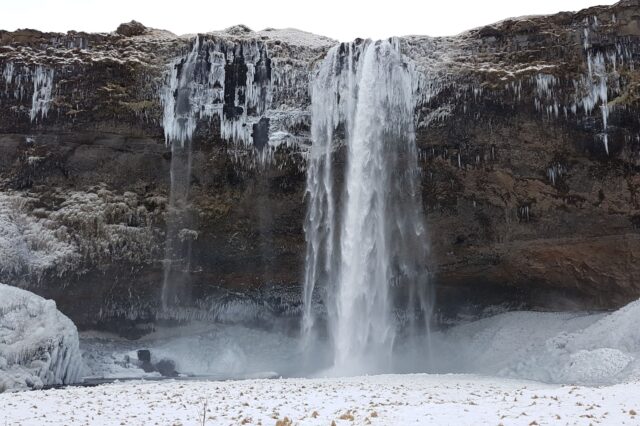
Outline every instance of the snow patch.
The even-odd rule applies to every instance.
[[[292,28],[276,29],[269,28],[256,33],[263,38],[266,38],[270,40],[277,40],[291,45],[307,47],[313,49],[326,49],[338,43],[336,41],[327,37]]]

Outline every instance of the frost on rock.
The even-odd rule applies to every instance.
[[[55,302],[18,288],[0,284],[0,391],[40,388],[46,385],[55,385],[79,382],[84,369],[79,348],[78,333],[73,322],[57,310]]]
[[[37,285],[46,273],[61,276],[69,272],[81,270],[80,266],[85,262],[98,265],[101,260],[122,261],[139,264],[150,262],[154,258],[155,240],[150,225],[153,217],[132,193],[117,195],[103,188],[94,188],[86,192],[79,191],[65,192],[60,194],[65,201],[51,209],[42,207],[34,208],[32,204],[38,200],[27,194],[0,193],[0,278],[6,282],[20,282],[26,286]]]
[[[327,37],[300,30],[292,28],[274,29],[269,28],[258,32],[257,34],[264,38],[275,40],[293,45],[303,46],[309,48],[322,49],[322,48],[326,49],[336,44],[336,41]]]
[[[23,207],[27,200],[23,197],[0,194],[0,275],[5,279],[25,274],[29,274],[37,280],[42,274],[48,270],[60,267],[62,271],[65,264],[72,265],[78,260],[78,256],[73,246],[65,237],[65,229],[61,228],[50,219],[33,217],[24,212]]]

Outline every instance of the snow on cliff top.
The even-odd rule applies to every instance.
[[[338,41],[327,37],[296,29],[291,28],[279,29],[273,29],[269,28],[258,32],[255,34],[274,40],[279,40],[292,45],[298,45],[313,48],[326,48],[338,44]]]
[[[212,31],[206,33],[225,37],[254,38],[273,41],[279,41],[294,46],[306,47],[312,49],[320,49],[330,47],[339,43],[338,41],[327,37],[292,28],[277,29],[269,28],[259,31],[254,31],[243,25],[236,25],[225,29]],[[197,35],[194,33],[185,34],[178,36],[181,38],[192,38]]]

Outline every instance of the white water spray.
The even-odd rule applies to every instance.
[[[313,87],[312,128],[313,146],[309,163],[307,186],[309,209],[305,226],[307,245],[303,330],[306,340],[314,339],[315,319],[312,308],[312,296],[318,286],[323,286],[328,329],[333,345],[333,371],[338,374],[349,374],[388,371],[392,368],[392,352],[400,324],[393,308],[402,305],[415,314],[428,319],[426,230],[422,221],[421,199],[416,181],[419,175],[414,128],[414,106],[411,74],[395,40],[336,46],[330,50],[319,71]],[[343,132],[348,158],[344,179],[344,189],[335,189],[334,176],[342,171],[332,168],[332,153]],[[341,212],[336,208],[338,196],[342,195]]]

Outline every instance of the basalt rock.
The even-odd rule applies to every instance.
[[[116,31],[117,33],[128,37],[144,35],[147,30],[145,26],[139,22],[133,20],[127,23],[123,23],[119,25]]]
[[[191,227],[178,230],[189,237],[192,259],[182,268],[188,273],[191,307],[163,313],[165,319],[178,320],[193,318],[264,323],[266,319],[294,317],[300,310],[300,286],[304,260],[305,170],[310,143],[310,82],[317,64],[336,41],[293,30],[252,31],[242,26],[186,38],[129,22],[112,34],[42,33],[31,29],[0,34],[0,280],[57,300],[59,308],[81,327],[106,327],[119,321],[146,321],[158,319],[170,194],[170,169],[176,155],[165,142],[189,127],[192,157],[187,210]],[[634,253],[640,252],[640,72],[640,2],[625,0],[614,5],[549,16],[510,19],[451,38],[407,37],[399,41],[413,76],[423,200],[432,250],[427,260],[437,291],[439,311],[448,316],[460,303],[484,305],[503,302],[538,308],[613,308],[640,296],[640,264]],[[344,163],[344,146],[336,146],[335,164]]]

